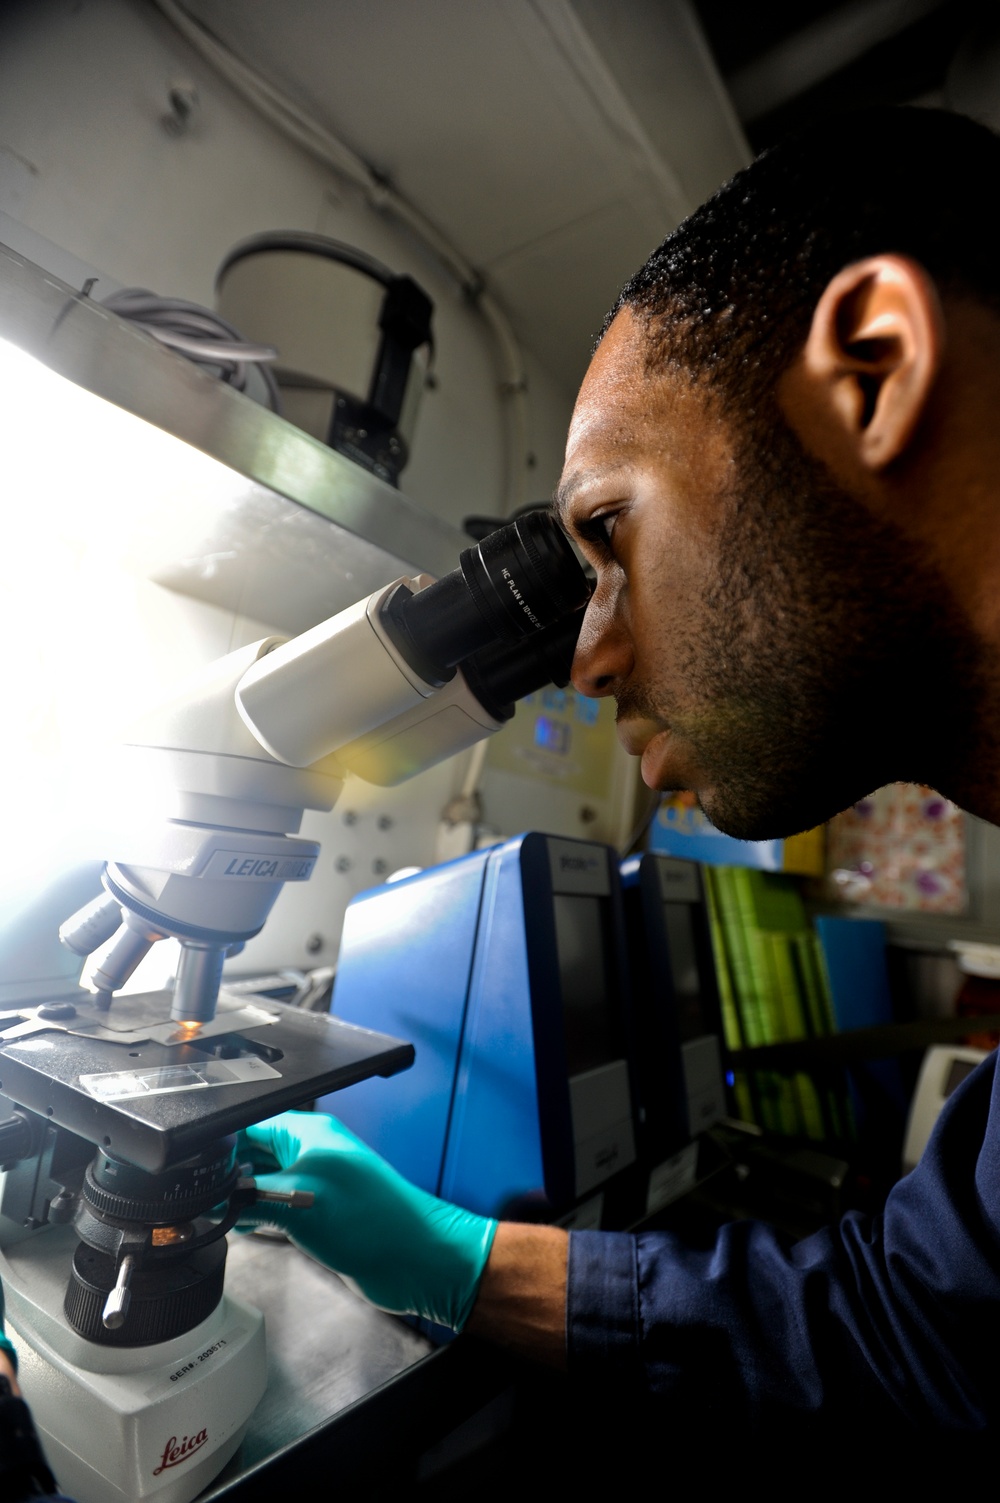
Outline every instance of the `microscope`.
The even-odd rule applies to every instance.
[[[203,1490],[235,1451],[266,1385],[263,1322],[260,1313],[224,1292],[225,1234],[261,1192],[239,1163],[238,1132],[252,1123],[376,1075],[389,1076],[413,1063],[412,1045],[338,1020],[226,991],[223,962],[261,929],[284,882],[308,880],[320,848],[298,834],[304,809],[332,809],[348,771],[383,787],[396,784],[496,731],[514,714],[514,701],[549,682],[566,683],[590,585],[552,515],[534,511],[462,552],[459,567],[442,578],[400,579],[292,640],[269,637],[212,664],[134,728],[123,754],[150,793],[167,797],[165,817],[128,837],[103,869],[103,894],[65,922],[59,937],[82,960],[92,956],[88,987],[0,1013],[0,1274],[20,1355],[22,1384],[59,1483],[82,1503],[185,1503]],[[154,944],[168,936],[181,942],[174,989],[116,996]]]

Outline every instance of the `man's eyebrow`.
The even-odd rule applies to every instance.
[[[552,504],[554,510],[561,521],[566,522],[568,509],[573,497],[585,482],[591,472],[585,471],[576,471],[561,481],[554,492]]]
[[[553,509],[564,525],[568,522],[568,511],[573,499],[578,492],[594,481],[606,481],[614,476],[617,471],[624,470],[625,465],[617,465],[613,467],[603,465],[575,471],[560,482],[554,494],[552,503]]]

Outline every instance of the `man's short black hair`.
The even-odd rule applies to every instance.
[[[649,368],[678,363],[694,377],[721,388],[747,414],[805,343],[814,309],[826,285],[845,266],[872,254],[897,252],[914,258],[933,276],[942,294],[967,294],[1000,309],[1000,213],[1000,139],[982,125],[944,110],[909,107],[867,110],[832,119],[776,144],[733,178],[677,228],[624,287],[604,326],[625,306],[645,322],[650,336]]]

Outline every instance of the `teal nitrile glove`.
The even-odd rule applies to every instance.
[[[17,1357],[15,1349],[4,1333],[4,1299],[2,1285],[0,1283],[0,1352],[7,1356],[15,1372],[17,1371]]]
[[[256,1174],[260,1189],[312,1191],[315,1204],[305,1209],[265,1203],[242,1214],[241,1223],[279,1226],[297,1246],[354,1282],[370,1302],[392,1313],[418,1315],[460,1331],[471,1312],[496,1231],[497,1222],[463,1210],[417,1188],[334,1118],[318,1113],[289,1112],[247,1129],[244,1136],[252,1151],[277,1163],[280,1172]]]

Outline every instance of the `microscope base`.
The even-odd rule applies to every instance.
[[[226,1295],[208,1319],[182,1336],[151,1346],[115,1350],[85,1340],[70,1328],[61,1309],[76,1235],[72,1228],[51,1228],[0,1251],[0,1276],[8,1299],[8,1319],[18,1351],[20,1384],[31,1409],[47,1456],[62,1490],[82,1503],[187,1503],[203,1491],[235,1452],[266,1386],[266,1355],[261,1313]]]

